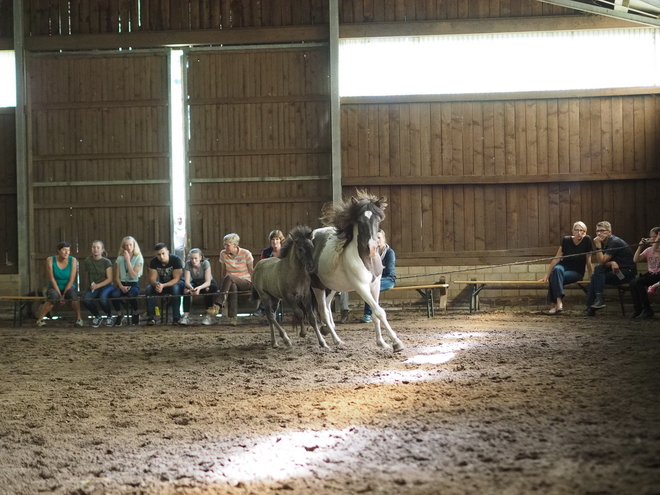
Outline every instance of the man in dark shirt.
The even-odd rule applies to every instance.
[[[586,301],[586,316],[595,316],[597,310],[605,308],[603,294],[605,285],[620,285],[628,282],[636,276],[637,272],[636,264],[633,260],[633,252],[626,242],[612,234],[612,228],[610,222],[602,221],[596,225],[596,236],[593,240],[595,246],[597,263],[592,274]]]
[[[183,268],[183,262],[178,256],[170,254],[167,247],[164,243],[160,243],[155,246],[155,257],[151,259],[149,267],[149,285],[146,290],[147,300],[147,314],[148,318],[147,325],[155,325],[155,309],[156,303],[155,296],[165,294],[169,294],[173,296],[179,296],[183,293],[184,283],[182,278]],[[177,325],[181,316],[180,309],[181,297],[170,297],[170,302],[173,318],[173,323]]]

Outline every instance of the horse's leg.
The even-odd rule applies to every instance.
[[[326,342],[321,333],[319,323],[316,317],[315,312],[312,306],[312,300],[313,294],[309,294],[301,303],[303,309],[307,316],[308,323],[312,326],[315,332],[320,346],[323,348],[330,349]],[[303,321],[303,327],[304,325],[304,319]]]
[[[274,329],[274,323],[273,323],[275,319],[273,313],[271,305],[271,301],[270,297],[265,294],[260,296],[261,301],[264,306],[265,310],[265,315],[269,323],[269,328],[271,336],[271,346],[274,348],[279,347],[275,336]]]
[[[273,319],[273,323],[278,330],[280,336],[284,342],[287,347],[291,347],[292,343],[285,330],[280,324],[277,320],[276,313],[281,301],[273,297],[271,300],[272,301],[270,307],[270,313]]]
[[[382,337],[380,324],[383,323],[389,338],[393,343],[393,351],[398,352],[404,349],[404,346],[398,338],[387,320],[386,311],[378,304],[380,280],[378,280],[376,296],[372,295],[371,291],[374,284],[367,286],[360,284],[356,284],[356,291],[364,301],[372,307],[373,313],[373,321],[376,334],[377,345],[383,348],[389,348],[388,344],[386,344]]]
[[[331,303],[336,291],[331,291],[327,296],[324,289],[312,288],[313,291],[316,297],[318,309],[320,314],[322,323],[324,323],[328,329],[336,345],[340,345],[344,343],[339,337],[336,332],[331,310]]]

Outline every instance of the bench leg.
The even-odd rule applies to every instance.
[[[481,291],[485,286],[485,283],[480,286],[474,284],[472,290],[470,301],[470,314],[479,310],[479,301],[478,296]]]
[[[621,308],[623,316],[625,316],[626,315],[624,303],[624,295],[625,293],[628,289],[624,287],[617,286],[617,290],[618,290]]]

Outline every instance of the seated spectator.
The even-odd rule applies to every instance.
[[[636,264],[633,259],[633,252],[625,241],[613,235],[611,224],[606,221],[602,221],[597,224],[596,231],[597,236],[593,240],[596,251],[597,264],[591,277],[587,296],[585,316],[596,316],[596,311],[606,307],[603,295],[605,285],[620,285],[628,282],[636,276],[637,272]]]
[[[102,310],[107,314],[106,324],[110,326],[112,323],[112,317],[111,306],[108,298],[113,290],[113,274],[112,263],[106,256],[103,242],[97,240],[93,242],[91,248],[92,256],[85,259],[84,264],[89,281],[89,287],[83,298],[83,303],[87,309],[92,315],[92,327],[97,328],[100,326],[102,320],[95,301],[98,300]]]
[[[149,267],[149,285],[146,290],[147,300],[147,325],[155,325],[155,312],[156,302],[155,297],[159,295],[171,295],[169,302],[172,312],[172,320],[173,324],[178,324],[181,317],[181,300],[180,296],[183,292],[184,284],[182,276],[183,268],[183,262],[179,257],[170,253],[168,247],[163,243],[158,243],[155,247],[155,256],[151,259]]]
[[[583,222],[579,221],[573,225],[572,231],[573,235],[564,237],[555,257],[551,263],[545,276],[539,282],[549,282],[549,287],[547,299],[550,304],[550,308],[546,315],[556,315],[563,311],[564,286],[584,279],[585,267],[590,278],[593,272],[592,258],[593,244],[591,237],[587,235],[587,227]]]
[[[649,238],[643,239],[639,243],[633,259],[637,263],[645,261],[647,262],[648,271],[632,280],[629,285],[634,307],[633,319],[648,319],[654,317],[654,311],[652,310],[648,294],[648,288],[660,283],[660,227],[655,227],[650,231]]]
[[[180,321],[181,326],[190,324],[189,314],[192,301],[191,295],[195,295],[204,294],[204,299],[207,310],[203,323],[205,325],[211,325],[213,316],[217,313],[217,306],[214,306],[214,298],[213,294],[217,293],[218,287],[212,275],[210,262],[204,258],[202,251],[198,248],[190,249],[189,256],[189,260],[185,262],[184,271],[184,294],[190,294],[183,301],[184,314]]]
[[[75,282],[77,274],[77,258],[70,256],[70,244],[66,242],[62,242],[57,245],[57,255],[47,258],[46,263],[46,271],[48,280],[47,299],[43,305],[36,323],[40,328],[45,325],[44,318],[57,303],[64,304],[66,300],[70,300],[76,316],[75,326],[82,327],[83,323]]]
[[[115,264],[115,287],[110,296],[117,315],[114,321],[114,326],[122,326],[123,316],[120,298],[127,297],[132,309],[132,318],[130,323],[136,326],[139,322],[139,316],[137,312],[138,306],[138,302],[135,297],[140,294],[139,279],[142,276],[144,260],[137,242],[132,236],[127,236],[122,239],[120,249]],[[109,327],[113,324],[112,319],[106,323]]]
[[[253,257],[250,251],[239,247],[240,237],[235,233],[229,233],[223,239],[224,249],[220,252],[221,280],[221,296],[222,314],[229,317],[233,325],[237,325],[238,295],[238,291],[250,291],[252,288],[251,276],[253,268]]]
[[[395,267],[396,256],[394,251],[388,246],[384,230],[380,230],[377,234],[377,249],[382,261],[383,270],[380,282],[380,292],[388,290],[394,287],[396,278]],[[365,302],[363,318],[360,320],[364,323],[372,322],[372,308]]]

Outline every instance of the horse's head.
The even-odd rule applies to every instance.
[[[357,199],[352,196],[351,202],[356,211],[355,222],[358,232],[358,252],[363,259],[366,256],[372,257],[376,256],[377,250],[377,235],[380,224],[385,217],[381,201],[383,198],[375,201],[370,198]]]
[[[345,246],[353,240],[353,226],[358,225],[358,248],[361,257],[368,256],[375,256],[377,245],[376,239],[380,224],[385,218],[384,210],[387,205],[384,198],[379,199],[365,191],[358,190],[357,195],[344,203],[328,205],[324,210],[321,219],[324,225],[335,227],[339,238],[345,239]]]
[[[312,240],[312,229],[305,225],[295,227],[287,236],[284,246],[286,246],[286,251],[283,247],[280,253],[280,258],[284,257],[289,254],[292,249],[296,257],[307,273],[314,273],[316,269],[314,258],[314,246]]]

